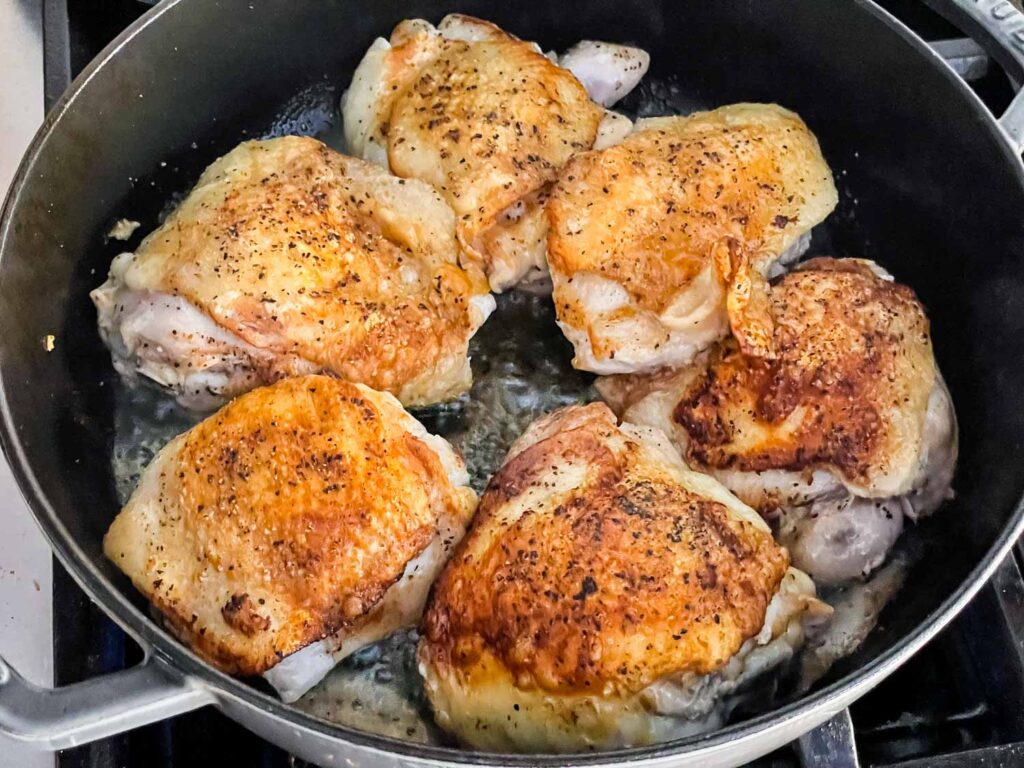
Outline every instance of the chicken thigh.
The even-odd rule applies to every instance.
[[[533,423],[514,445],[483,496],[477,517],[435,586],[424,619],[418,656],[427,694],[439,725],[476,749],[568,752],[649,744],[718,725],[723,701],[750,679],[788,659],[804,639],[805,628],[829,615],[808,577],[792,567],[761,518],[710,477],[690,471],[658,430],[626,423],[619,426],[606,405],[565,407]]]
[[[914,518],[931,513],[949,495],[957,452],[957,428],[951,400],[935,363],[925,311],[910,289],[897,283],[877,265],[864,260],[816,258],[783,277],[770,291],[777,357],[769,361],[746,356],[733,339],[719,345],[682,370],[645,377],[609,377],[597,383],[602,396],[628,420],[663,428],[691,466],[711,473],[741,499],[767,516],[779,515],[780,537],[798,566],[820,583],[834,584],[869,573],[882,562],[901,531],[904,516]]]
[[[399,176],[427,181],[442,193],[458,215],[458,237],[467,255],[485,270],[492,290],[501,292],[523,281],[535,283],[546,279],[544,199],[559,170],[574,153],[592,148],[600,132],[610,142],[630,121],[603,109],[629,92],[646,72],[650,57],[638,48],[586,41],[569,50],[562,61],[480,19],[455,14],[445,17],[437,28],[422,20],[406,20],[396,27],[389,40],[375,40],[357,69],[342,102],[346,141],[352,153],[383,165]]]
[[[471,376],[467,351],[469,339],[495,306],[479,269],[459,267],[454,213],[427,183],[396,179],[377,165],[338,154],[312,138],[292,137],[246,142],[211,165],[182,204],[133,252],[115,258],[107,281],[91,294],[98,311],[100,332],[111,349],[116,369],[131,379],[137,372],[170,389],[185,406],[210,409],[249,389],[291,375],[325,372],[393,393],[406,404],[422,405],[452,398],[469,388]]]
[[[747,352],[770,356],[771,328],[766,312],[765,281],[770,271],[796,259],[809,244],[810,230],[827,216],[838,200],[832,177],[815,138],[798,116],[776,105],[738,104],[688,116],[642,119],[625,139],[606,149],[578,155],[564,169],[547,205],[549,223],[548,256],[558,322],[575,349],[575,367],[604,374],[641,372],[688,363],[698,352],[725,336],[730,329]]]
[[[163,448],[145,471],[135,492],[111,526],[104,540],[104,553],[164,615],[170,627],[201,656],[228,673],[265,676],[288,702],[301,696],[346,655],[418,620],[433,580],[464,531],[477,503],[462,461],[444,440],[428,433],[391,395],[333,378],[315,375],[289,379],[245,394]]]

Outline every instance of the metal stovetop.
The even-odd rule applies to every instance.
[[[11,472],[0,456],[0,519],[4,533],[0,539],[0,647],[4,656],[33,682],[45,685],[52,684],[53,658],[49,651],[52,633],[50,605],[51,583],[51,553],[17,489]],[[4,194],[22,156],[44,114],[42,9],[40,0],[0,0],[0,199]],[[21,768],[52,768],[55,760],[50,755],[30,752],[29,748],[0,738],[0,765]]]
[[[1022,551],[1018,549],[960,617],[916,657],[850,709],[862,765],[910,768],[961,766],[1024,766],[1024,580],[1021,576]],[[59,566],[54,568],[52,592],[48,586],[49,559],[30,523],[5,467],[0,465],[0,511],[21,537],[6,535],[0,541],[0,570],[17,561],[16,578],[0,581],[0,642],[16,663],[40,683],[48,682],[48,654],[39,654],[39,635],[49,638],[50,614],[41,608],[52,596],[54,677],[57,684],[66,684],[135,664],[141,654],[107,618],[90,603]],[[7,184],[2,175],[28,139],[24,115],[38,122],[42,115],[42,102],[33,107],[27,103],[41,96],[44,71],[47,104],[53,102],[70,79],[115,35],[147,8],[135,0],[0,0],[0,64],[8,77],[7,59],[15,58],[24,73],[18,83],[36,82],[35,92],[19,87],[22,137],[8,142],[8,133],[0,134],[0,190]],[[213,710],[206,709],[59,754],[55,762],[62,768],[168,768],[181,766],[236,765],[272,767],[301,766],[301,762],[257,738]],[[933,17],[915,0],[891,0],[882,3],[931,41],[955,36],[955,32]],[[997,110],[1007,102],[1010,92],[1001,74],[991,71],[975,83],[980,94]],[[799,765],[795,750],[783,749],[757,762],[756,766],[795,768]],[[32,764],[0,743],[0,766],[52,765],[48,755]],[[986,62],[968,45],[963,65],[978,76]],[[41,26],[44,30],[45,67],[36,41],[35,53],[24,54]],[[11,122],[10,115],[0,115],[0,130]],[[25,649],[20,656],[10,650],[16,641]],[[38,580],[39,590],[24,588]],[[15,15],[22,26],[10,26]]]

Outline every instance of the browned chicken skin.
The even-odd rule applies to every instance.
[[[789,631],[813,602],[813,589],[804,575],[787,571],[788,555],[774,543],[766,525],[711,478],[688,471],[658,431],[626,424],[620,428],[605,405],[569,406],[534,423],[517,443],[489,485],[472,528],[435,586],[424,621],[419,660],[439,723],[477,747],[560,751],[656,741],[685,728],[686,716],[675,719],[666,700],[683,699],[682,712],[707,716],[711,703],[694,704],[684,693],[724,668],[750,639],[763,633],[763,646]],[[776,623],[765,632],[766,612],[785,579],[792,584],[792,599]]]
[[[800,522],[791,513],[783,523],[783,539],[790,547],[797,565],[825,581],[842,580],[877,566],[899,533],[903,515],[928,514],[947,496],[956,454],[955,419],[933,357],[928,320],[911,289],[894,282],[869,261],[818,258],[810,260],[780,280],[771,290],[775,358],[767,361],[745,355],[733,340],[722,343],[686,368],[649,377],[610,377],[597,385],[605,396],[627,419],[664,428],[692,466],[711,472],[746,502],[766,514],[799,508],[808,520]],[[808,548],[809,526],[830,539]]]
[[[424,404],[449,399],[468,389],[471,379],[467,353],[468,340],[494,307],[481,272],[459,267],[454,215],[433,189],[420,181],[395,179],[376,165],[337,153],[312,138],[290,137],[244,143],[210,166],[178,209],[132,253],[117,258],[108,281],[93,293],[103,331],[120,369],[130,375],[136,369],[172,389],[186,406],[210,407],[251,388],[290,375],[324,371],[394,394],[407,404]]]
[[[477,503],[461,461],[444,441],[429,434],[389,395],[328,377],[312,376],[290,379],[247,393],[167,445],[147,468],[135,493],[111,526],[104,541],[105,553],[164,614],[177,633],[198,653],[228,673],[263,674],[293,654],[317,645],[305,658],[324,674],[343,646],[349,652],[417,619],[433,576],[445,559],[445,551],[459,539]],[[385,602],[396,608],[389,616],[375,610]],[[308,688],[316,679],[303,679],[298,688]]]
[[[510,37],[479,43],[444,40],[442,52],[428,65],[391,111],[387,141],[390,168],[398,175],[426,179],[442,192],[459,217],[457,230],[464,249],[490,268],[481,239],[507,208],[553,181],[560,168],[573,154],[592,146],[603,112],[574,77],[523,42]]]
[[[837,200],[831,174],[813,135],[797,115],[772,104],[735,104],[708,112],[638,121],[632,133],[615,146],[577,156],[562,173],[546,209],[549,221],[548,252],[558,322],[576,349],[575,366],[603,374],[639,372],[683,364],[731,330],[749,353],[770,356],[771,334],[764,287],[769,269],[805,246],[809,231],[831,211]]]
[[[525,279],[536,279],[546,275],[543,200],[550,185],[573,154],[593,147],[607,110],[594,101],[574,74],[543,54],[535,45],[517,38],[488,22],[452,13],[436,28],[422,20],[406,20],[397,26],[388,41],[377,40],[364,58],[342,103],[347,139],[352,152],[390,168],[396,175],[428,181],[443,194],[458,215],[458,235],[465,252],[486,271],[493,291],[502,291]],[[593,44],[575,49],[568,63],[583,68],[603,60],[603,66],[590,67],[591,81],[604,86],[609,72],[619,75],[613,101],[628,92],[647,68],[646,54],[625,47]]]

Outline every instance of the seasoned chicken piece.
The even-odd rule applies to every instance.
[[[428,433],[391,395],[329,377],[314,375],[290,379],[247,393],[167,445],[146,469],[133,496],[112,524],[104,540],[104,552],[165,616],[172,629],[201,656],[227,673],[266,676],[288,702],[301,696],[347,654],[419,619],[430,586],[477,506],[463,463],[444,440]]]
[[[575,367],[604,374],[641,372],[688,363],[699,352],[732,331],[749,353],[770,357],[771,320],[766,315],[765,280],[772,268],[796,259],[808,245],[811,228],[824,219],[837,203],[837,191],[816,139],[798,116],[776,105],[738,104],[694,115],[640,120],[624,140],[603,150],[578,155],[564,170],[546,208],[549,221],[548,257],[559,324],[575,348]]]
[[[484,267],[492,290],[501,292],[521,282],[546,281],[544,199],[559,170],[574,153],[592,148],[600,128],[605,135],[628,119],[603,110],[630,91],[646,72],[650,57],[636,48],[587,41],[570,50],[562,63],[545,56],[535,44],[522,41],[488,22],[455,13],[444,18],[436,29],[423,20],[407,20],[396,26],[389,41],[380,38],[373,43],[357,69],[342,102],[346,139],[351,152],[390,168],[396,175],[424,180],[434,185],[457,212],[459,241],[470,258]]]
[[[439,725],[479,749],[565,752],[641,745],[681,736],[717,725],[722,700],[754,676],[785,661],[803,641],[805,627],[823,619],[830,609],[816,600],[810,578],[791,567],[763,520],[712,478],[688,470],[660,431],[627,423],[618,426],[607,406],[595,404],[564,408],[533,423],[513,447],[486,490],[473,525],[436,584],[425,615],[418,655],[427,693]]]
[[[107,281],[91,294],[98,310],[100,332],[112,351],[115,367],[130,379],[137,372],[170,389],[186,407],[213,408],[236,395],[285,376],[324,372],[394,393],[406,404],[422,405],[453,398],[471,386],[467,341],[495,307],[482,274],[476,268],[459,268],[454,213],[427,183],[395,179],[377,165],[338,154],[312,138],[285,137],[244,143],[209,166],[185,201],[135,251],[115,258]]]
[[[909,288],[897,283],[877,265],[863,260],[818,258],[805,263],[773,285],[770,301],[775,323],[775,360],[767,361],[744,355],[733,339],[723,343],[680,372],[641,376],[608,377],[597,384],[604,397],[629,420],[663,428],[691,466],[711,473],[744,501],[770,517],[781,511],[780,536],[796,564],[821,583],[836,583],[868,573],[882,562],[901,531],[903,518],[929,514],[949,495],[957,452],[957,429],[952,403],[935,363],[925,311]]]
[[[627,95],[639,84],[649,67],[650,58],[647,52],[634,47],[597,41],[584,40],[578,43],[557,58],[557,63],[562,67],[571,71],[583,85],[592,99],[605,107],[611,107]]]

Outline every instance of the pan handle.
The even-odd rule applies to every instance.
[[[45,750],[60,750],[106,737],[199,708],[213,702],[213,696],[203,688],[171,674],[162,663],[150,655],[139,666],[61,688],[41,688],[26,681],[0,656],[0,733]]]
[[[1004,69],[1017,84],[1024,83],[1024,14],[1008,0],[925,0],[927,5],[976,40]],[[1016,154],[1021,154],[1024,149],[1024,90],[1020,90],[1004,113],[998,120]]]
[[[800,737],[794,744],[800,764],[803,768],[819,768],[824,765],[833,768],[860,768],[856,747],[853,724],[848,709],[844,709],[827,721]]]

